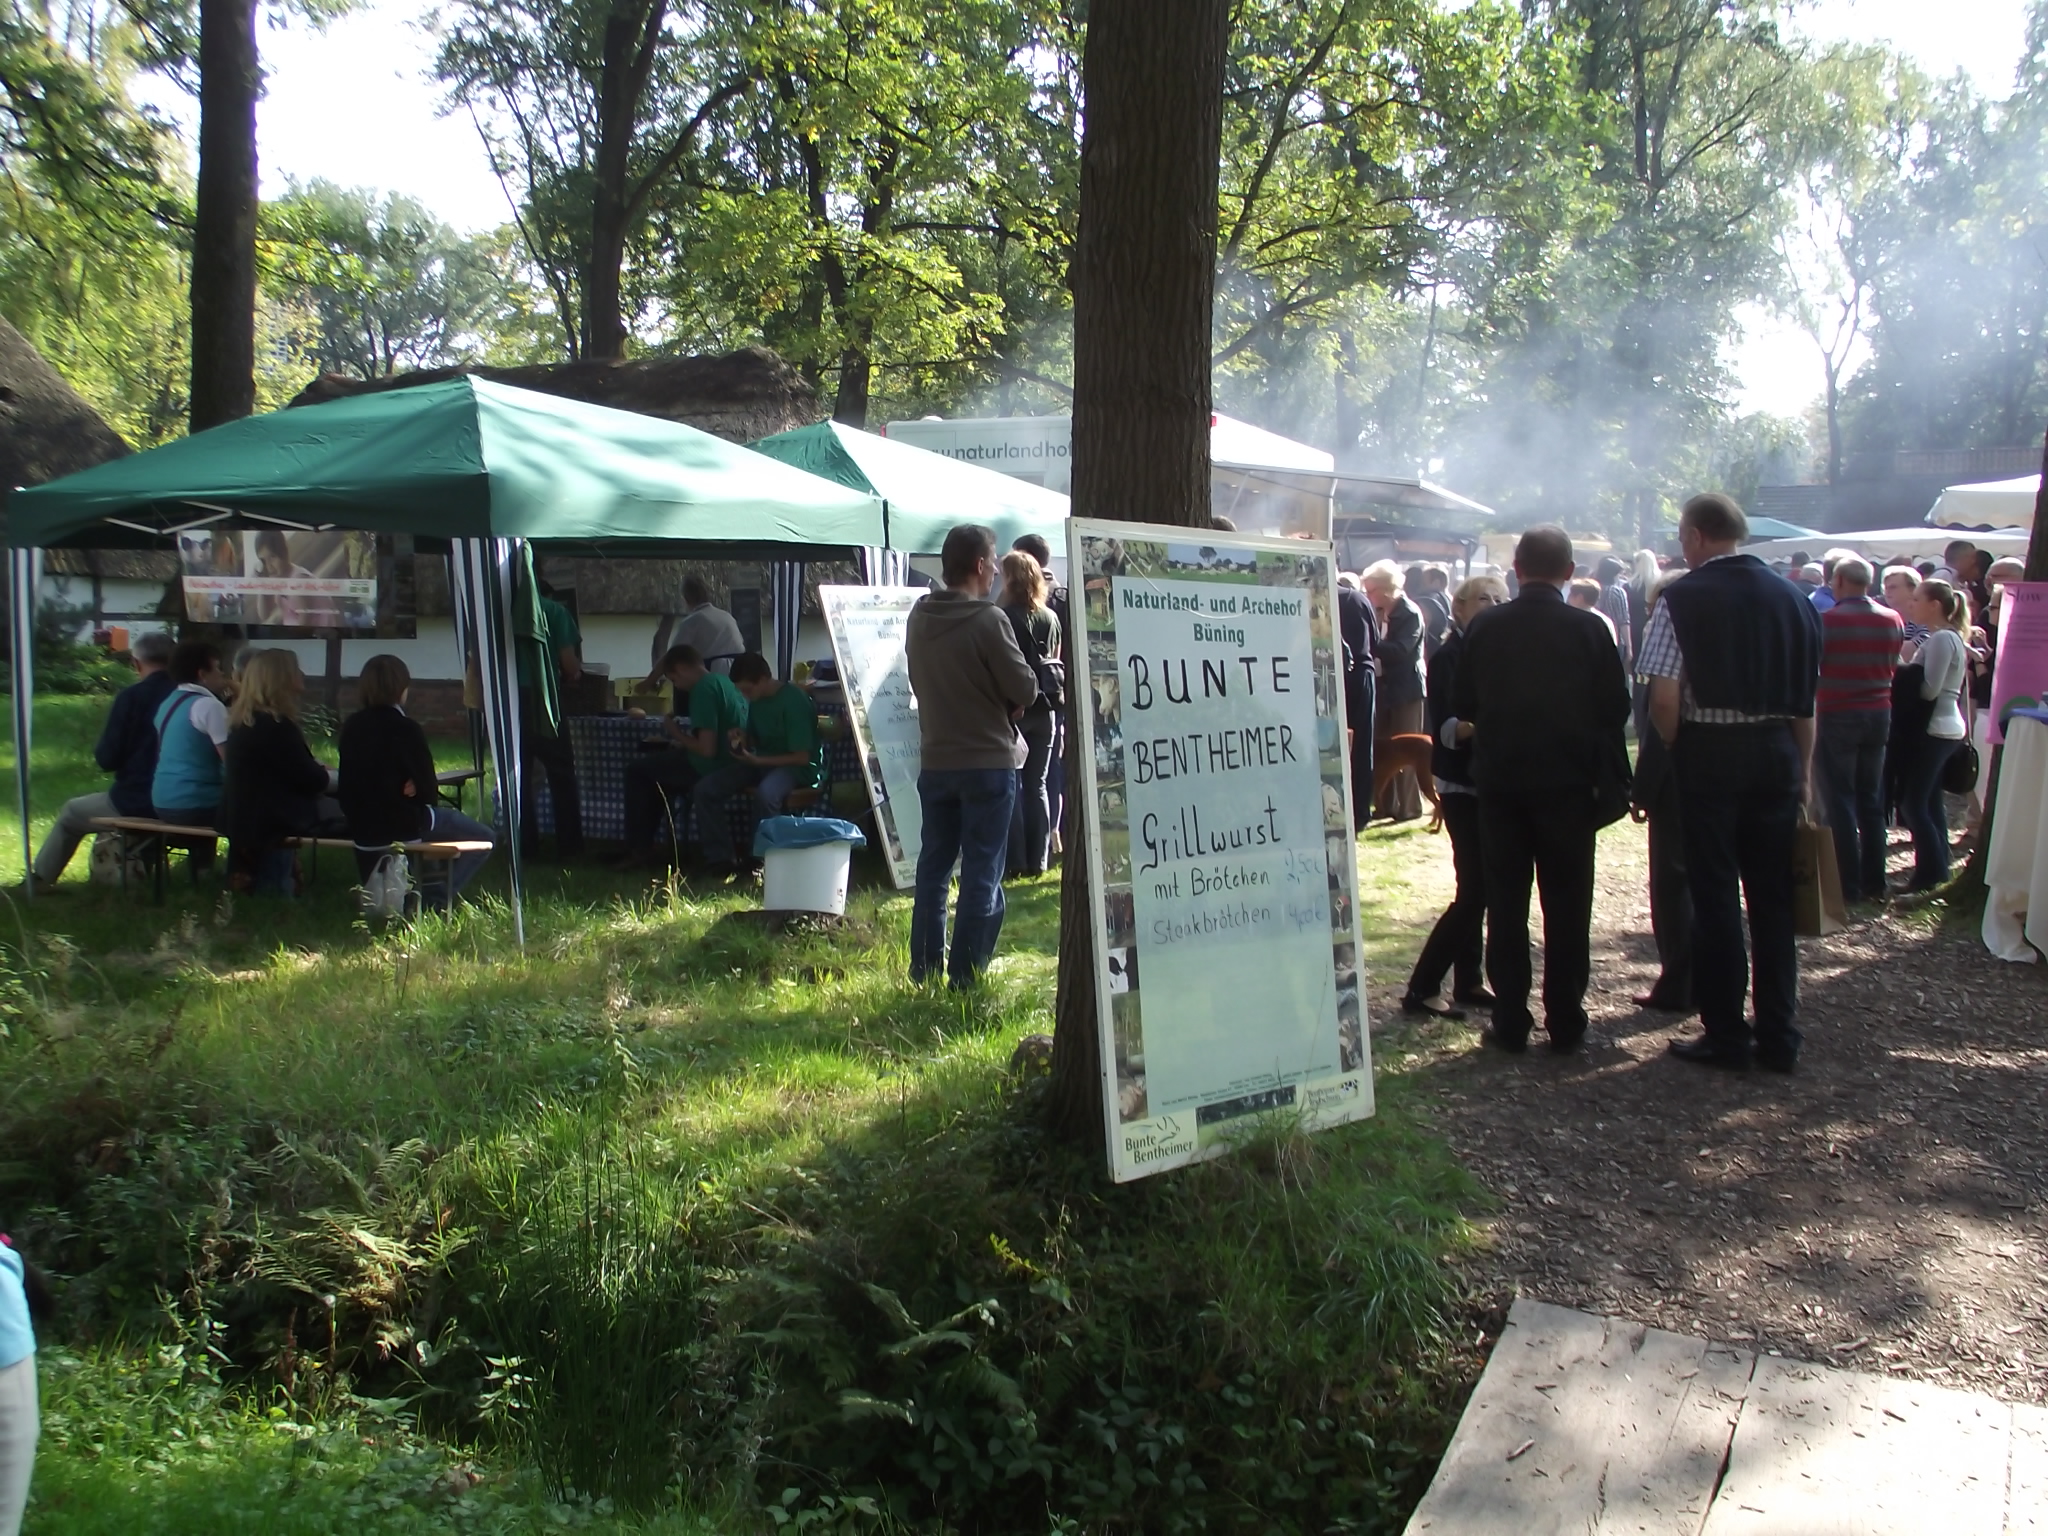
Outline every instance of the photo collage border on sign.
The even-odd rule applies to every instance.
[[[1075,520],[1070,531],[1071,610],[1076,633],[1070,646],[1070,675],[1085,675],[1085,692],[1076,702],[1083,767],[1083,804],[1090,823],[1098,1003],[1112,1174],[1122,1181],[1226,1151],[1249,1117],[1272,1111],[1294,1112],[1313,1130],[1371,1114],[1372,1092],[1358,920],[1355,847],[1334,597],[1334,562],[1329,544],[1195,529],[1167,538],[1157,526]],[[1131,577],[1203,582],[1222,589],[1285,589],[1306,595],[1312,663],[1322,848],[1318,862],[1327,897],[1330,979],[1336,1002],[1336,1056],[1320,1077],[1278,1071],[1273,1085],[1199,1104],[1192,1113],[1156,1114],[1148,1099],[1144,978],[1139,960],[1122,675],[1114,594],[1116,581]],[[1152,1022],[1152,1028],[1173,1028],[1171,1019]]]

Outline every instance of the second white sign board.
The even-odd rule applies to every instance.
[[[819,587],[821,604],[845,692],[861,764],[896,888],[911,888],[921,843],[921,804],[916,786],[922,757],[917,702],[910,686],[905,640],[908,613],[923,594],[922,588],[837,586]]]
[[[1315,1130],[1372,1114],[1373,1094],[1360,970],[1355,851],[1328,543],[1075,520],[1069,536],[1078,657],[1086,660],[1082,745],[1107,1128],[1113,1177],[1125,1181],[1217,1154],[1266,1114],[1287,1114]]]

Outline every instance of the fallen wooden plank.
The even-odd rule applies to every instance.
[[[2010,1406],[1991,1399],[1914,1382],[1765,1357],[1758,1359],[1722,1486],[1703,1531],[1709,1536],[2004,1536],[2012,1414]]]
[[[1526,1300],[1518,1300],[1435,1478],[1406,1529],[1436,1536],[1548,1536],[1552,1533],[1648,1532],[1650,1536],[1698,1536],[1742,1405],[1751,1363],[1749,1354],[1691,1338]]]
[[[2048,1531],[2048,1408],[2031,1405],[2014,1405],[2013,1411],[2005,1536],[2044,1536]]]

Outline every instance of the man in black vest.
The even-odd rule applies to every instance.
[[[1672,1053],[1687,1061],[1741,1070],[1754,1059],[1771,1070],[1792,1071],[1799,1052],[1792,853],[1799,811],[1809,786],[1822,633],[1821,617],[1801,590],[1738,548],[1749,532],[1743,511],[1727,496],[1711,492],[1690,499],[1681,513],[1680,542],[1690,573],[1666,589],[1645,630],[1638,671],[1650,679],[1649,716],[1658,735],[1672,748],[1694,918],[1694,990],[1705,1032],[1695,1040],[1672,1043]],[[1754,970],[1754,1028],[1743,1017],[1751,962]],[[1745,956],[1742,922],[1746,897],[1751,955]]]
[[[1572,543],[1560,527],[1538,527],[1523,533],[1514,555],[1520,593],[1512,602],[1476,614],[1467,629],[1453,697],[1461,735],[1471,728],[1487,897],[1486,969],[1496,1001],[1486,1043],[1511,1052],[1524,1051],[1534,1023],[1529,1004],[1532,981],[1528,916],[1532,876],[1539,887],[1545,927],[1543,998],[1551,1049],[1564,1054],[1578,1049],[1586,1031],[1595,834],[1621,813],[1628,773],[1624,729],[1631,710],[1627,681],[1608,625],[1596,614],[1568,606],[1561,591],[1575,573]]]

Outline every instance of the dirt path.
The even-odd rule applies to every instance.
[[[1667,1059],[1666,1042],[1697,1024],[1636,1010],[1629,998],[1655,978],[1639,839],[1618,828],[1605,839],[1596,917],[1593,1030],[1582,1057],[1557,1059],[1537,1046],[1518,1059],[1479,1049],[1472,1026],[1403,1029],[1397,1009],[1401,978],[1382,972],[1373,1000],[1383,1053],[1405,1054],[1443,1133],[1499,1200],[1483,1284],[1506,1300],[1516,1294],[1831,1363],[1893,1372],[2035,1402],[2048,1394],[2048,1013],[2048,969],[1993,961],[1967,924],[1939,930],[1928,915],[1884,915],[1825,941],[1801,941],[1803,1057],[1797,1074],[1726,1075]]]

